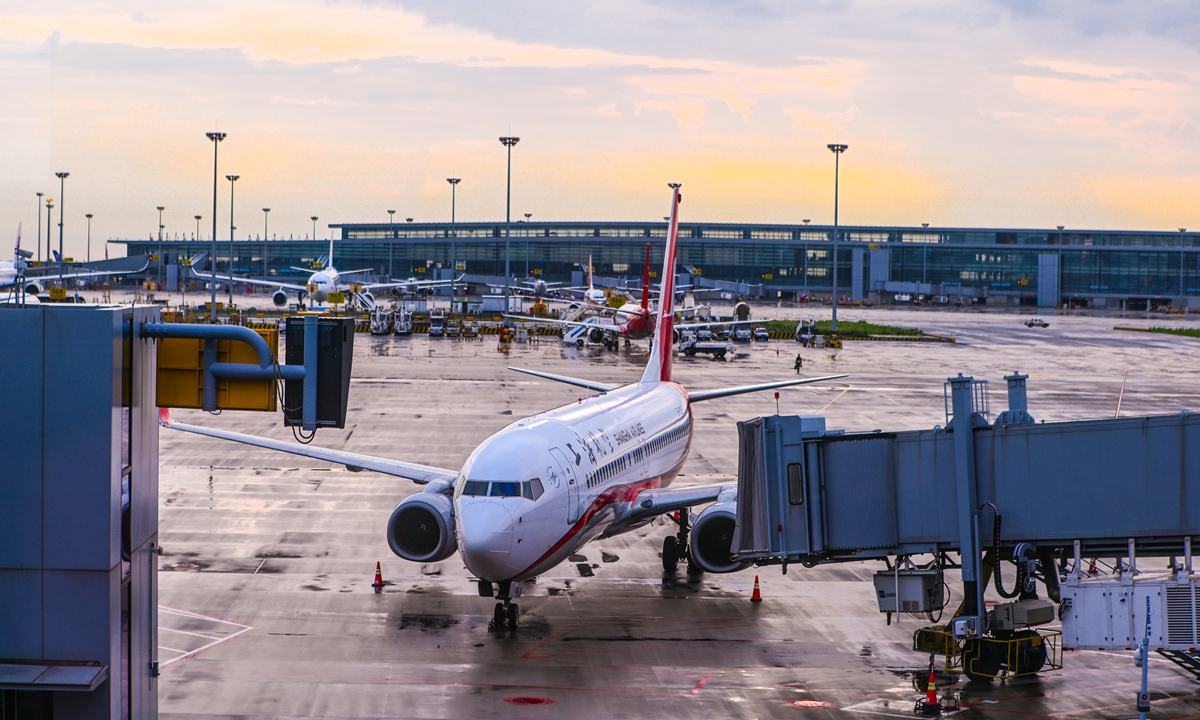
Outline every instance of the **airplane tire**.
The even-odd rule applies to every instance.
[[[503,627],[506,621],[506,617],[505,608],[503,603],[496,603],[494,610],[493,625],[497,628]]]
[[[507,616],[508,626],[510,630],[514,630],[518,628],[519,609],[518,605],[514,603],[510,603],[507,609]]]
[[[668,573],[673,573],[677,571],[679,557],[678,546],[678,542],[676,536],[667,536],[663,542],[663,547],[662,558],[664,571]]]

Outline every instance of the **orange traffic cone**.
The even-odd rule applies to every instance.
[[[376,594],[380,594],[383,587],[383,582],[381,572],[381,564],[377,561],[374,581],[372,584]]]
[[[921,715],[928,717],[940,716],[943,710],[942,705],[938,700],[937,696],[934,671],[931,666],[926,696],[920,704]]]
[[[759,578],[756,574],[755,578],[751,600],[753,602],[762,602],[762,598],[760,590]]]

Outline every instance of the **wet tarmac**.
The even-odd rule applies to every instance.
[[[162,430],[160,619],[161,709],[163,718],[547,718],[911,716],[929,658],[911,650],[912,632],[929,620],[909,615],[886,624],[875,603],[869,580],[878,563],[760,569],[763,603],[750,603],[755,570],[729,575],[664,575],[659,556],[662,538],[674,530],[660,522],[614,539],[598,542],[525,588],[518,631],[487,633],[493,602],[480,596],[458,558],[423,567],[392,556],[383,535],[393,506],[419,488],[408,481]],[[677,357],[676,380],[696,390],[794,377],[794,355],[802,354],[805,374],[851,373],[844,381],[781,391],[780,413],[824,413],[831,428],[900,430],[944,425],[943,381],[960,372],[991,380],[992,413],[1005,409],[1003,374],[1028,372],[1030,413],[1049,421],[1113,416],[1125,369],[1129,371],[1120,414],[1134,416],[1200,408],[1200,340],[1111,330],[1114,325],[1181,325],[1184,321],[1042,315],[1050,328],[1025,328],[1019,315],[848,309],[840,317],[914,326],[959,339],[956,344],[856,342],[839,351],[800,348],[793,342],[742,343],[734,360]],[[514,419],[576,400],[582,390],[505,371],[510,364],[609,382],[635,381],[645,360],[644,344],[618,351],[567,348],[555,339],[499,351],[494,336],[478,341],[358,336],[347,429],[319,431],[319,445],[448,467],[459,467],[476,444]],[[980,687],[940,676],[941,690],[961,695],[964,717],[1126,718],[1132,716],[1140,674],[1128,653],[1067,652],[1063,669],[1033,679]],[[695,407],[695,441],[680,484],[733,479],[738,461],[735,421],[776,412],[770,392],[712,401]],[[1150,674],[1156,718],[1200,717],[1200,683],[1156,656]],[[174,412],[177,420],[290,439],[277,414]],[[377,595],[371,587],[376,561],[382,562],[385,588]],[[782,315],[826,317],[829,310],[784,310]]]

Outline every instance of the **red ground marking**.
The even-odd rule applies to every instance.
[[[528,706],[546,705],[553,704],[554,700],[546,697],[534,696],[513,696],[502,699],[506,703],[517,705]]]
[[[693,689],[688,693],[694,696],[699,694],[700,691],[706,686],[709,681],[709,677],[702,677],[697,683]]]

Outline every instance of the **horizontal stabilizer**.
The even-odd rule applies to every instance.
[[[838,374],[836,375],[798,379],[772,383],[727,388],[707,391],[689,392],[689,400],[693,403],[718,398],[765,390],[768,390],[847,377],[847,374]]]
[[[600,392],[608,392],[620,386],[596,382],[575,378],[532,370],[514,367],[509,366],[508,369],[514,371],[523,373],[543,378]]]
[[[441,481],[453,482],[459,474],[455,471],[354,453],[274,440],[245,434],[202,427],[172,421],[168,408],[160,409],[160,423],[163,427],[241,443],[343,465],[352,470],[369,470],[412,480],[420,484]]]

